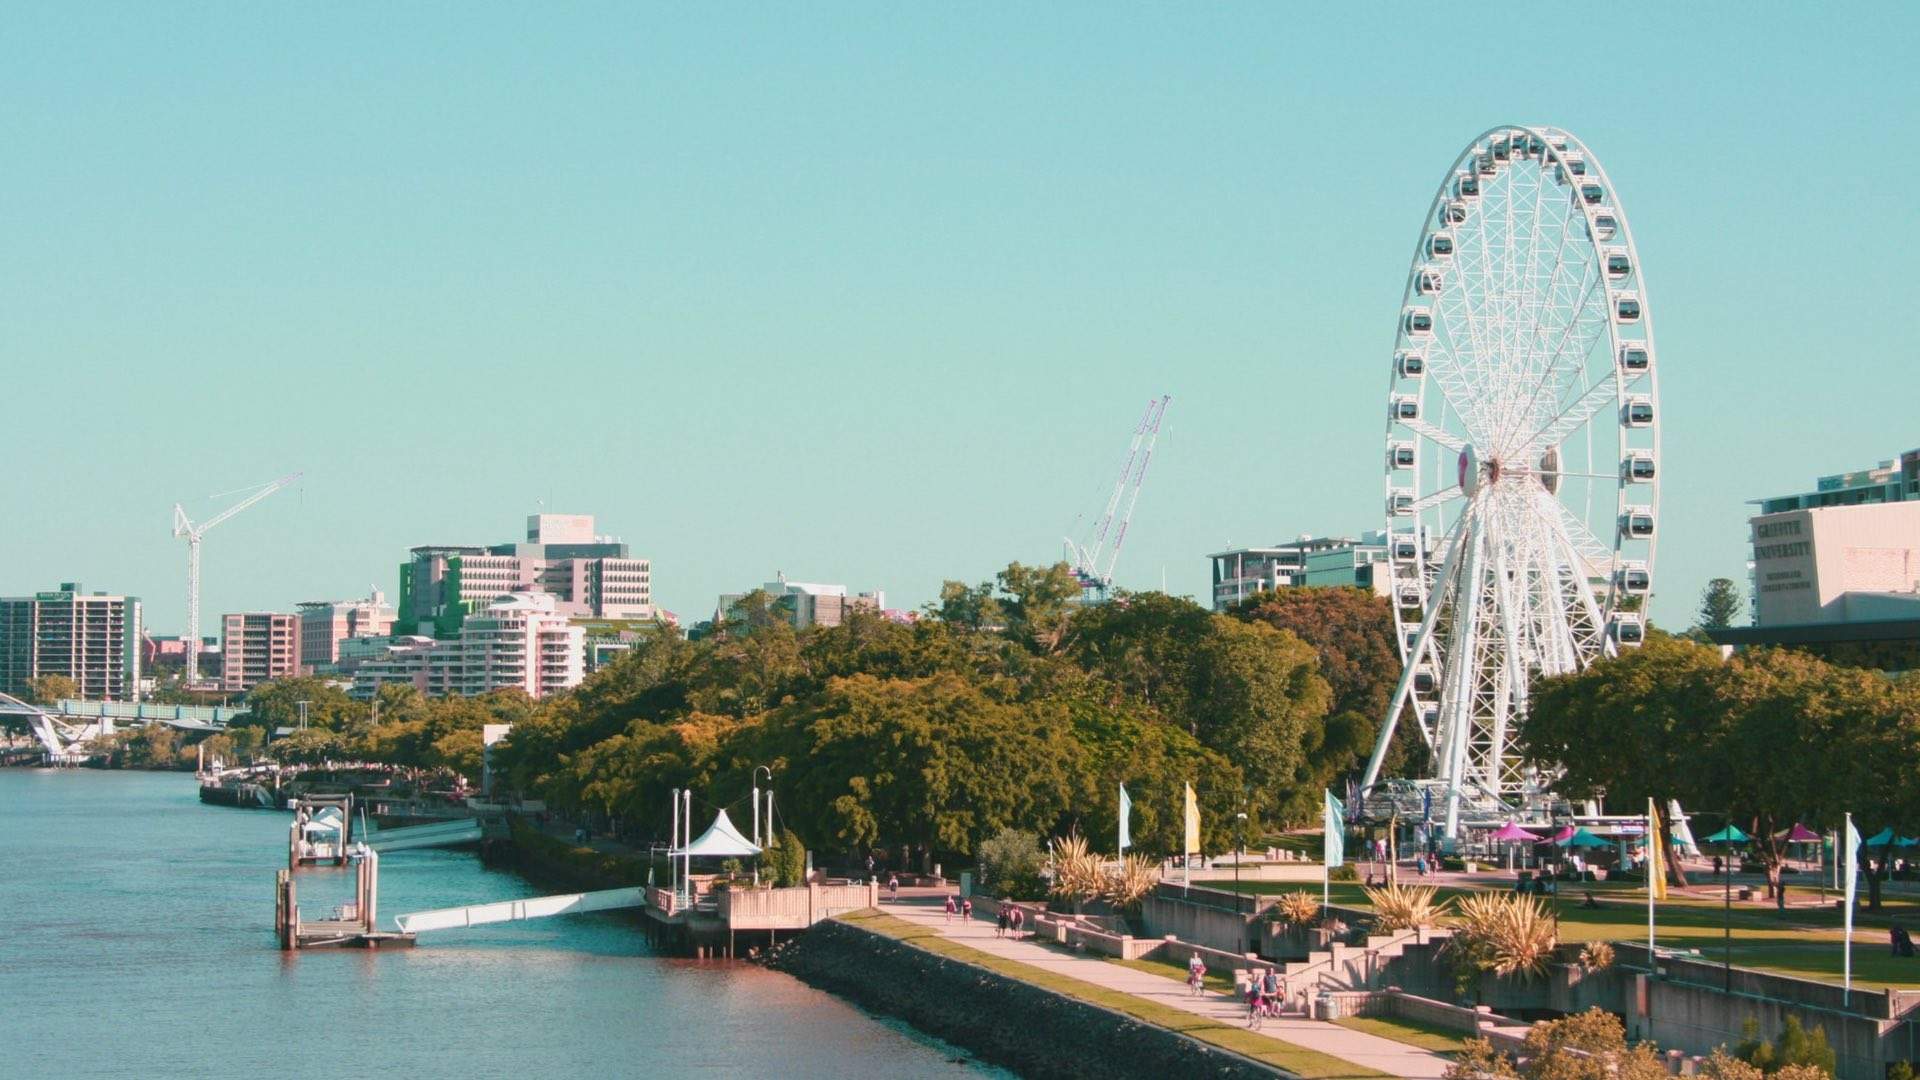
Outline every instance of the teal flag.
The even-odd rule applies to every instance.
[[[1324,794],[1325,802],[1323,827],[1324,865],[1330,869],[1344,864],[1344,810],[1342,805],[1328,790]]]
[[[1131,844],[1130,835],[1130,825],[1131,801],[1123,783],[1119,787],[1119,805],[1118,850],[1122,855]]]

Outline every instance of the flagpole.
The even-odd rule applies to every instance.
[[[1850,1004],[1851,968],[1851,951],[1854,918],[1853,903],[1855,895],[1852,874],[1855,870],[1854,858],[1849,858],[1847,862],[1848,880],[1845,899],[1845,941],[1843,959],[1843,1004]],[[1849,848],[1849,855],[1853,852],[1852,837],[1856,835],[1851,819],[1851,814],[1847,812],[1844,835]]]
[[[1648,934],[1649,964],[1653,966],[1656,946],[1655,919],[1655,876],[1661,872],[1658,856],[1659,852],[1658,822],[1653,815],[1653,805],[1650,798],[1647,822],[1647,833],[1646,884],[1648,900]]]

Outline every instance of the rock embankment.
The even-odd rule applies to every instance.
[[[992,1062],[1037,1080],[1076,1080],[1080,1078],[1162,1080],[1167,1077],[1258,1078],[1265,1080],[1289,1074],[1158,1027],[834,919],[781,946],[770,965],[876,1012],[891,1015]]]

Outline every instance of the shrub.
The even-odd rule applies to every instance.
[[[1160,878],[1160,869],[1157,861],[1147,856],[1136,854],[1122,856],[1118,865],[1107,870],[1106,894],[1116,907],[1129,913],[1137,911],[1142,901],[1152,893]]]
[[[1535,978],[1545,974],[1556,940],[1550,913],[1538,896],[1486,892],[1463,897],[1455,909],[1460,925],[1446,947],[1455,969],[1457,985],[1464,991],[1480,973],[1490,971],[1501,977]]]
[[[1052,874],[1051,897],[1076,906],[1099,898],[1106,891],[1108,882],[1103,862],[1099,856],[1091,851],[1086,839],[1076,832],[1064,838],[1054,838],[1050,844],[1049,864]]]
[[[1321,911],[1320,900],[1304,890],[1297,890],[1280,896],[1274,909],[1279,921],[1292,925],[1305,927],[1310,926],[1319,918]]]
[[[1404,886],[1397,883],[1378,888],[1368,888],[1363,891],[1376,912],[1376,930],[1383,932],[1433,925],[1444,910],[1445,904],[1434,904],[1435,887],[1429,886]]]
[[[1579,958],[1579,962],[1582,968],[1589,972],[1601,970],[1611,966],[1615,959],[1614,949],[1608,941],[1594,941],[1588,943],[1582,948]]]
[[[1045,859],[1036,835],[1008,827],[980,844],[979,852],[981,882],[995,893],[1016,899],[1033,900],[1043,899],[1048,891],[1041,873]]]
[[[1339,882],[1353,882],[1359,880],[1358,871],[1350,864],[1345,864],[1332,868],[1329,872],[1329,880]]]

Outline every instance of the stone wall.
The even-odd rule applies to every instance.
[[[1286,1076],[1279,1070],[1118,1013],[1086,1003],[838,921],[828,921],[781,948],[772,965],[812,985],[879,1012],[892,1015],[990,1061],[1037,1080],[1154,1080],[1174,1076],[1234,1080]]]

